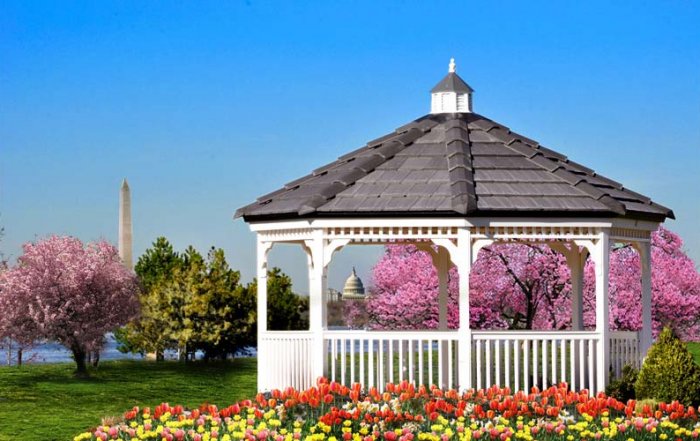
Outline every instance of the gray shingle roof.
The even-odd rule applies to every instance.
[[[431,93],[444,92],[470,93],[474,91],[460,76],[453,72],[449,72],[431,91]]]
[[[528,139],[489,119],[473,113],[427,115],[340,158],[238,210],[235,217],[243,216],[246,221],[257,220],[308,217],[394,216],[594,216],[617,216],[661,221],[674,216],[672,211],[573,161]]]

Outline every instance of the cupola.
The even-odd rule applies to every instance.
[[[472,96],[473,90],[456,72],[456,66],[454,58],[451,58],[448,69],[448,73],[431,91],[431,114],[446,113],[472,112]]]

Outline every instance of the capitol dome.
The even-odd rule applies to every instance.
[[[357,276],[354,266],[352,272],[347,279],[344,286],[342,295],[343,299],[365,299],[365,291],[364,286],[361,279]]]

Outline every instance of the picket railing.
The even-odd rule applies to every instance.
[[[612,371],[615,378],[621,377],[623,367],[629,365],[636,369],[641,368],[641,357],[639,345],[639,333],[634,331],[612,331],[610,334],[610,358],[612,367]]]
[[[313,340],[313,333],[306,331],[266,331],[259,342],[258,355],[258,363],[265,365],[264,369],[259,369],[258,373],[265,376],[262,383],[266,390],[291,386],[298,389],[305,389],[315,384],[315,379],[313,375],[313,354],[312,350]]]
[[[515,390],[529,390],[534,386],[542,389],[561,382],[566,382],[574,389],[595,389],[596,381],[596,356],[599,337],[594,332],[584,331],[569,331],[556,333],[545,331],[472,331],[472,350],[475,360],[472,371],[473,383],[476,388],[488,387],[492,385],[497,385]]]
[[[456,389],[461,383],[458,377],[458,340],[456,331],[392,331],[328,330],[323,332],[323,351],[324,375],[332,380],[348,385],[358,382],[368,388],[373,387],[383,390],[386,384],[406,380],[415,384],[434,385]],[[541,389],[562,382],[567,382],[572,389],[597,390],[597,356],[600,343],[599,335],[592,331],[487,331],[473,330],[471,345],[471,385],[476,388],[497,385],[515,390],[530,390],[533,386]],[[266,331],[261,338],[258,362],[265,364],[263,383],[267,389],[291,386],[301,389],[314,385],[314,346],[318,342],[310,331]],[[625,364],[639,367],[640,361],[638,332],[615,331],[610,333],[610,362],[613,379],[619,377]]]
[[[367,387],[376,387],[382,390],[387,382],[393,383],[405,380],[417,384],[435,384],[450,388],[458,387],[457,370],[457,331],[390,331],[386,332],[366,331],[328,331],[323,335],[328,357],[327,371],[329,379],[349,385],[358,381]]]

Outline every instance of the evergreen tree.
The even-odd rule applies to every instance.
[[[165,237],[159,237],[152,245],[139,259],[135,267],[135,271],[143,288],[139,299],[141,306],[141,317],[115,332],[115,337],[118,343],[118,349],[123,352],[146,353],[154,353],[157,360],[162,360],[164,351],[175,346],[172,336],[172,319],[169,315],[177,301],[172,298],[173,294],[169,288],[168,284],[174,273],[184,264],[183,257],[173,250],[172,246]]]
[[[667,327],[660,334],[657,340],[649,350],[638,376],[635,388],[637,399],[653,398],[659,401],[669,402],[676,400],[686,405],[700,403],[700,368],[695,364],[692,354],[687,350],[687,345],[678,338],[671,329]]]

